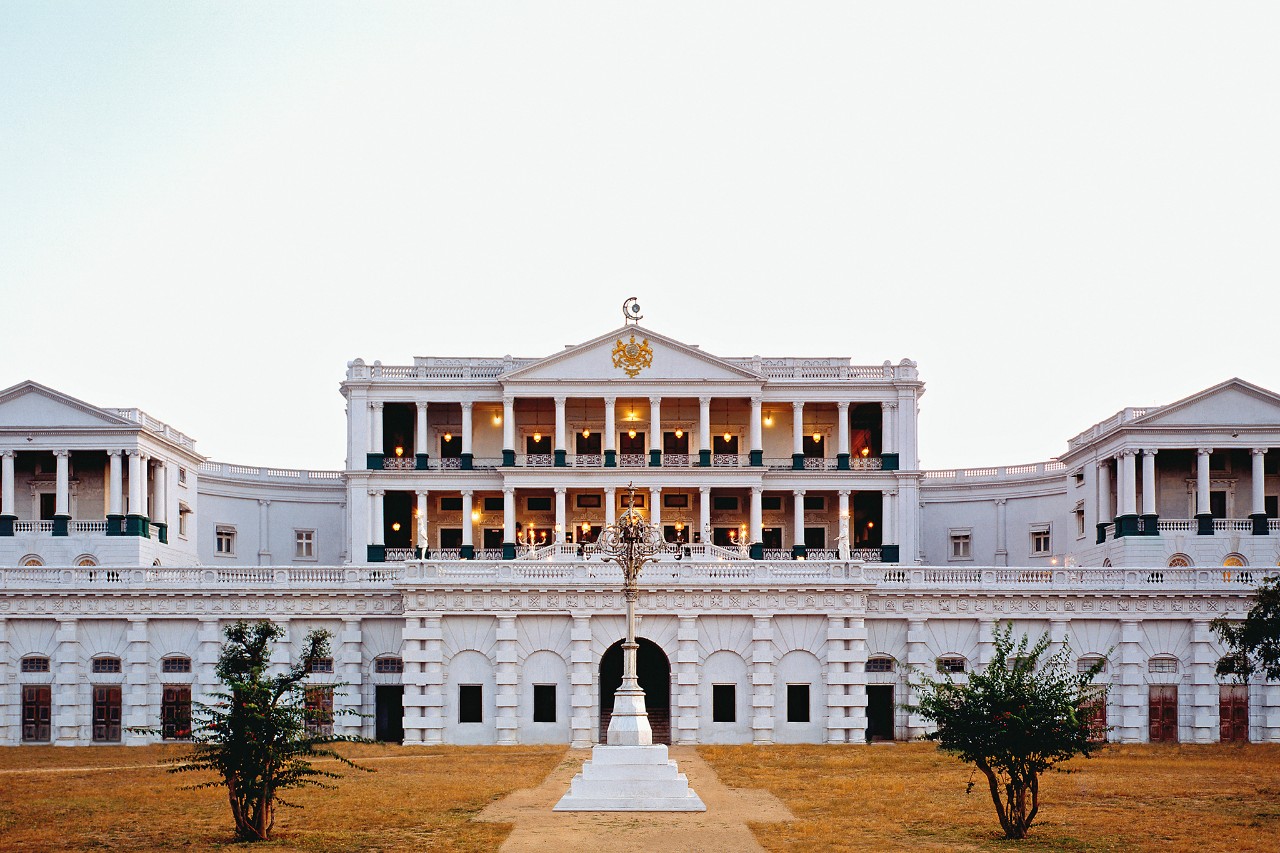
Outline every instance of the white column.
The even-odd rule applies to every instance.
[[[793,402],[793,454],[803,454],[803,437],[804,433],[803,420],[803,414],[804,402]]]
[[[128,509],[130,515],[141,516],[145,514],[145,485],[142,472],[142,457],[137,450],[127,451],[129,455],[129,502]]]
[[[559,451],[567,451],[566,432],[566,397],[554,397],[555,413],[555,427],[554,450]]]
[[[415,436],[415,454],[430,454],[431,450],[428,445],[429,440],[428,421],[428,402],[416,402]]]
[[[514,487],[503,488],[504,527],[503,544],[516,542],[516,500]]]
[[[555,490],[555,522],[556,526],[555,535],[555,541],[559,543],[564,541],[566,529],[566,487],[557,487]]]
[[[604,489],[605,526],[614,524],[616,520],[616,490],[610,487]]]
[[[384,498],[385,492],[381,490],[369,491],[371,512],[371,531],[372,545],[381,546],[385,544],[384,533]]]
[[[1197,453],[1197,515],[1207,515],[1211,514],[1210,501],[1210,460],[1211,448],[1198,448]]]
[[[617,439],[616,432],[615,410],[616,398],[610,397],[604,398],[604,425],[603,448],[605,452],[616,451],[616,443]]]
[[[902,544],[902,537],[897,525],[898,519],[897,507],[898,501],[898,494],[897,490],[882,491],[882,522],[884,529],[882,533],[882,544]]]
[[[473,504],[473,493],[470,489],[461,491],[462,503],[462,543],[463,547],[474,546],[474,522],[472,518]]]
[[[69,462],[70,452],[66,450],[53,450],[56,461],[56,479],[55,516],[69,516]]]
[[[651,450],[661,451],[663,447],[661,420],[661,397],[649,397],[650,411],[649,421],[650,431],[650,435],[649,446]]]
[[[765,744],[774,742],[774,685],[775,669],[772,621],[769,616],[756,616],[754,620],[752,635],[752,656],[751,660],[752,710],[751,721],[754,743]]]
[[[369,449],[369,453],[384,453],[383,401],[370,401],[371,423]]]
[[[416,547],[425,550],[429,548],[428,539],[428,490],[417,490],[416,495],[416,526],[415,539]]]
[[[1001,566],[1008,566],[1007,508],[1007,498],[996,498],[994,502],[996,513],[996,535],[995,564]]]
[[[468,401],[461,403],[461,452],[464,456],[472,453],[472,403]]]
[[[752,397],[751,402],[750,429],[750,451],[763,453],[762,427],[762,397]]]
[[[794,508],[793,519],[794,533],[793,538],[795,546],[804,546],[804,502],[805,490],[793,490],[794,502]]]
[[[853,548],[853,521],[850,510],[850,490],[838,490],[838,517],[839,529],[837,547],[841,547],[839,538],[843,537],[843,552],[838,552],[838,559],[849,559],[848,550]],[[882,524],[886,524],[885,528],[882,532],[882,537],[888,537],[889,529],[886,523],[887,519],[882,509]],[[888,539],[881,539],[887,543]]]
[[[1111,481],[1110,467],[1106,459],[1099,459],[1096,463],[1096,481],[1098,500],[1097,524],[1108,524],[1113,523],[1115,515],[1112,504]]]
[[[754,545],[762,542],[763,538],[762,526],[762,495],[764,490],[763,486],[753,486],[751,491],[749,543]]]
[[[702,540],[703,544],[712,544],[711,517],[711,487],[707,486],[700,486],[700,499],[699,508],[700,512],[699,531],[702,536]]]
[[[850,455],[849,415],[849,402],[837,402],[837,423],[838,427],[837,436],[837,454],[846,456]]]
[[[711,439],[710,410],[711,397],[699,397],[700,412],[699,433],[699,452],[704,450],[710,452],[712,448]]]
[[[11,450],[0,451],[0,515],[9,516],[16,516],[15,495],[15,451]],[[113,451],[113,462],[118,472],[118,451]],[[114,486],[118,479],[118,475],[113,473],[112,480]]]
[[[269,508],[271,501],[266,499],[259,499],[259,537],[258,560],[260,565],[272,565],[272,559],[270,548],[270,529]],[[380,509],[382,505],[381,499],[379,505]]]
[[[1142,473],[1142,514],[1146,516],[1152,516],[1156,514],[1156,488],[1155,461],[1156,449],[1148,448],[1143,450]]]
[[[108,450],[109,462],[109,483],[108,514],[115,516],[123,515],[123,479],[121,450]],[[5,504],[6,508],[11,506],[11,493]],[[5,460],[11,470],[12,461]],[[4,513],[9,513],[10,509],[5,508]],[[11,484],[11,475],[6,482]]]
[[[661,487],[652,487],[650,490],[650,523],[661,529],[662,520],[661,515],[661,496],[662,492]]]
[[[897,452],[896,415],[898,405],[896,401],[885,401],[881,403],[882,409],[882,437],[881,444],[883,453],[892,453]]]
[[[517,716],[518,700],[517,637],[516,620],[514,616],[505,615],[498,617],[495,638],[496,667],[495,680],[496,729],[499,744],[512,745],[518,742],[518,727]]]
[[[515,428],[514,403],[514,398],[506,397],[503,401],[504,412],[503,415],[503,449],[507,450],[516,451],[516,446],[515,438],[516,432]]]
[[[1256,516],[1265,516],[1265,491],[1264,487],[1265,479],[1264,461],[1267,448],[1255,448],[1251,450],[1252,462],[1251,488],[1252,492],[1252,514]]]
[[[1121,493],[1122,509],[1121,515],[1136,515],[1136,451],[1131,449],[1121,450],[1120,455],[1123,479],[1123,485]]]
[[[151,518],[155,523],[168,524],[168,479],[169,471],[167,463],[158,459],[154,471],[155,484],[154,482],[153,506]]]

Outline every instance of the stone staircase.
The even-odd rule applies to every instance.
[[[653,743],[671,745],[670,708],[649,708],[647,712],[653,736]],[[601,712],[599,736],[601,745],[607,743],[607,732],[612,714],[611,709]]]

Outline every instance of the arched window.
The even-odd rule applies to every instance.
[[[1102,567],[1112,567],[1111,559],[1107,558],[1102,561]]]
[[[1238,553],[1232,553],[1223,558],[1223,567],[1234,568],[1242,568],[1248,565],[1247,559],[1242,555]]]
[[[865,667],[865,671],[869,673],[886,673],[895,671],[895,662],[892,657],[882,655],[872,657],[867,660]]]
[[[1101,661],[1102,665],[1099,671],[1099,674],[1107,672],[1107,661],[1105,657],[1098,655],[1087,655],[1078,659],[1077,664],[1077,671],[1082,674],[1087,672],[1097,663]]]
[[[50,672],[50,661],[47,656],[39,655],[31,655],[22,658],[20,668],[22,673],[46,673]]]
[[[1148,664],[1148,669],[1149,673],[1167,674],[1172,673],[1177,673],[1179,669],[1179,663],[1177,658],[1171,655],[1159,655],[1149,659]]]
[[[80,567],[93,567],[98,565],[98,561],[91,555],[86,554],[76,558],[75,566]]]
[[[1167,563],[1168,568],[1188,568],[1192,566],[1192,560],[1187,554],[1178,553],[1170,557]]]
[[[161,671],[165,674],[175,674],[190,673],[192,670],[191,658],[181,655],[172,655],[162,658],[161,663]]]
[[[19,561],[19,565],[23,567],[39,567],[44,566],[44,562],[39,555],[30,554],[25,556]]]
[[[92,674],[118,674],[122,673],[122,663],[120,658],[115,656],[102,656],[93,658],[91,665]]]
[[[964,656],[950,655],[949,656],[939,657],[936,662],[937,672],[947,674],[961,674],[966,672],[966,662]]]
[[[378,657],[374,661],[374,673],[379,674],[399,674],[403,673],[404,669],[403,659],[397,656],[386,655]]]

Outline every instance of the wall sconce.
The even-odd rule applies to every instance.
[[[861,456],[865,457],[869,456],[869,447],[864,446],[860,452]]]
[[[763,421],[765,426],[770,427],[773,425],[773,418],[772,414],[764,414]]]
[[[815,431],[812,435],[812,439],[814,443],[818,443],[822,441],[822,436],[820,432]]]
[[[404,447],[399,445],[394,448],[394,452],[396,457],[403,457],[404,453]]]
[[[584,429],[582,432],[582,436],[585,438],[589,438],[592,432],[588,429]]]
[[[723,434],[723,438],[726,443],[730,441],[731,437],[731,433],[727,431]]]
[[[447,442],[451,442],[453,437],[451,432],[446,432],[444,435],[444,440]]]
[[[400,522],[396,521],[391,525],[391,529],[395,532],[399,532],[401,528]]]
[[[533,434],[533,439],[535,443],[540,443],[542,440],[542,435],[540,431],[535,430]]]
[[[493,417],[493,421],[494,425],[501,425],[503,421],[503,418],[502,414],[495,414]]]
[[[683,429],[677,428],[674,433],[675,437],[678,439],[683,438],[684,434]]]
[[[475,522],[479,521],[481,514],[479,509],[473,509],[471,513],[472,521]]]
[[[637,437],[637,431],[633,428],[628,431],[628,436],[633,439]]]

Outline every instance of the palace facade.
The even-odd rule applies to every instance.
[[[925,723],[902,710],[919,670],[964,674],[987,663],[998,624],[1068,645],[1083,667],[1103,656],[1110,694],[1095,718],[1113,740],[1280,740],[1280,692],[1274,684],[1221,684],[1213,670],[1223,651],[1208,627],[1216,616],[1246,613],[1255,584],[1280,563],[1280,397],[1236,378],[1163,407],[1123,410],[1070,439],[1060,458],[1030,464],[946,472],[919,468],[916,421],[924,386],[911,360],[858,366],[846,358],[718,357],[633,323],[544,358],[417,358],[410,366],[352,360],[340,389],[348,404],[347,465],[340,472],[261,468],[207,461],[187,435],[136,409],[102,409],[29,381],[0,394],[0,743],[143,743],[129,728],[161,726],[165,738],[184,738],[190,703],[217,688],[213,670],[226,622],[268,617],[287,628],[276,662],[282,666],[312,627],[333,633],[333,657],[311,662],[309,702],[366,713],[335,720],[342,730],[409,743],[599,743],[620,677],[624,611],[618,571],[586,548],[630,501],[664,532],[672,552],[642,574],[640,670],[657,739],[679,743],[862,742],[918,736]]]

